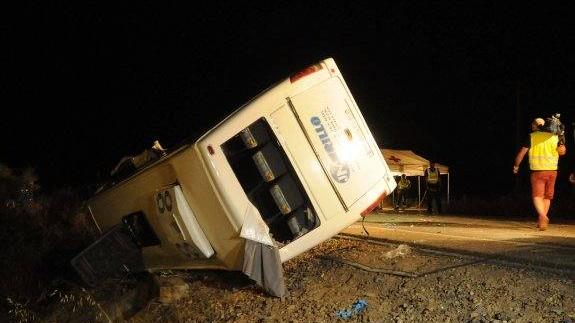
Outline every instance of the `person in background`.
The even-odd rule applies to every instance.
[[[424,176],[425,176],[426,186],[427,200],[428,204],[427,213],[432,214],[434,204],[436,205],[437,213],[441,213],[441,192],[440,171],[435,166],[435,162],[431,161],[430,163],[430,167],[426,169]]]
[[[559,145],[559,141],[558,136],[552,133],[540,131],[545,122],[542,118],[535,118],[531,125],[531,132],[516,155],[512,173],[517,174],[521,163],[525,155],[528,153],[531,173],[530,177],[532,193],[532,201],[538,215],[538,226],[539,230],[543,231],[548,228],[549,221],[548,214],[553,197],[558,165],[559,157],[566,154],[566,149],[565,145]]]
[[[409,179],[407,179],[406,175],[402,174],[398,183],[397,184],[397,190],[396,188],[397,196],[395,208],[396,211],[402,212],[405,208],[407,204],[406,201],[406,195],[407,191],[410,187],[411,184]]]

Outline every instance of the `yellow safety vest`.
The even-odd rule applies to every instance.
[[[398,184],[398,189],[402,190],[408,188],[410,185],[410,181],[406,179],[401,178]]]
[[[436,170],[431,170],[431,168],[428,168],[427,171],[427,183],[432,184],[437,184],[439,181],[439,172],[437,168],[434,169]]]
[[[530,134],[530,140],[531,146],[529,150],[529,159],[530,169],[535,171],[546,170],[557,170],[559,156],[557,151],[558,141],[558,136],[551,133],[537,131]]]

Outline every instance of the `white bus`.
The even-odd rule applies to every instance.
[[[396,184],[373,137],[334,60],[328,58],[275,84],[238,109],[194,142],[178,148],[146,166],[136,170],[134,174],[101,190],[88,201],[89,209],[98,228],[104,233],[119,223],[126,225],[141,251],[144,268],[150,271],[162,269],[211,269],[242,270],[245,238],[277,246],[281,263],[289,260],[335,235],[367,214],[394,190]]]

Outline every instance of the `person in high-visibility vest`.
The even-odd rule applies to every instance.
[[[565,145],[560,145],[558,136],[552,133],[540,131],[545,122],[542,118],[536,118],[531,125],[532,131],[529,136],[528,140],[523,143],[516,156],[513,168],[513,173],[517,174],[521,163],[525,155],[528,153],[531,173],[530,177],[532,193],[532,201],[538,215],[538,226],[539,230],[543,231],[548,228],[549,221],[548,214],[552,200],[554,196],[554,189],[557,173],[559,157],[566,154],[566,149]]]
[[[406,195],[407,191],[410,187],[411,183],[409,179],[407,179],[406,175],[402,174],[399,181],[398,181],[396,190],[397,196],[396,200],[395,209],[400,211],[400,212],[407,206],[406,199]]]
[[[427,199],[428,204],[427,213],[432,214],[434,204],[436,205],[437,213],[441,213],[441,192],[440,171],[435,166],[435,162],[431,161],[430,163],[430,167],[426,169],[424,176],[425,176],[426,185]]]

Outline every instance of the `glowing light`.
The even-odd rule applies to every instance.
[[[339,160],[345,163],[350,162],[356,160],[361,151],[361,145],[355,138],[350,140],[340,140],[338,143],[338,149],[337,149]]]

